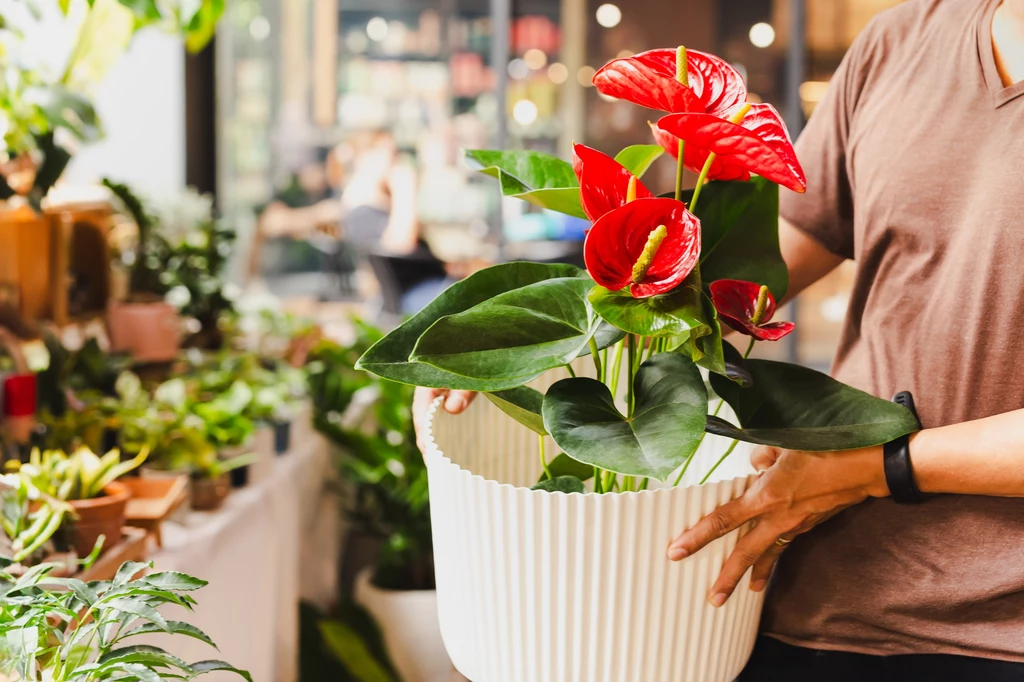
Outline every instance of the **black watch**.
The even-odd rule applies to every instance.
[[[917,485],[910,458],[909,449],[909,435],[905,435],[883,445],[885,479],[893,500],[900,504],[915,504],[920,503],[928,499],[927,495],[921,492]],[[915,408],[914,402],[911,392],[904,391],[896,394],[893,398],[893,402],[900,404],[909,409],[917,421],[920,429],[920,419]]]

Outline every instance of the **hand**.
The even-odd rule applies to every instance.
[[[880,446],[851,451],[816,453],[761,446],[752,455],[752,464],[762,474],[742,496],[721,506],[677,538],[668,548],[668,558],[677,561],[695,553],[713,541],[752,521],[757,524],[739,540],[708,596],[710,603],[717,607],[725,603],[749,567],[753,567],[750,588],[755,591],[762,591],[784,546],[776,543],[778,539],[790,540],[841,511],[870,497],[889,496],[884,474],[882,450]]]
[[[447,396],[442,406],[449,414],[458,414],[464,411],[476,396],[475,392],[465,391],[450,391],[446,389],[440,389],[419,387],[415,390],[413,404],[413,420],[418,446],[421,452],[426,452],[426,445],[424,439],[426,432],[430,406],[437,397],[443,395]]]

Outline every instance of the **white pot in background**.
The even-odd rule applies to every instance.
[[[437,612],[437,594],[433,591],[402,591],[384,590],[372,585],[372,570],[366,568],[357,578],[355,596],[356,602],[365,608],[374,618],[381,630],[390,659],[403,682],[452,682],[454,670],[441,638]]]
[[[432,438],[427,451],[439,617],[443,639],[456,669],[474,682],[727,682],[733,680],[748,660],[756,637],[763,595],[749,591],[749,572],[723,609],[709,606],[706,595],[741,533],[733,532],[682,563],[668,562],[665,552],[671,540],[717,506],[741,494],[750,483],[749,450],[738,449],[710,483],[699,487],[694,480],[708,470],[729,443],[709,436],[687,474],[687,485],[621,494],[587,495],[540,492],[528,489],[539,479],[538,437],[481,398],[463,415],[453,417],[439,410],[433,415]],[[558,450],[548,438],[547,454]]]

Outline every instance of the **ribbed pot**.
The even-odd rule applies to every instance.
[[[680,563],[666,560],[668,542],[715,507],[741,494],[749,486],[748,465],[744,460],[721,469],[727,480],[623,494],[565,494],[529,490],[540,474],[537,435],[516,423],[482,398],[463,415],[453,417],[438,409],[433,415],[427,452],[439,618],[443,640],[457,670],[474,682],[727,682],[733,680],[749,659],[757,632],[764,595],[748,590],[749,572],[725,606],[717,610],[708,604],[706,596],[741,532],[734,532]],[[727,443],[709,437],[691,474],[707,470]],[[547,453],[557,451],[549,439]]]

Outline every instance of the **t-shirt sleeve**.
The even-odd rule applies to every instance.
[[[780,216],[819,242],[834,253],[848,259],[854,258],[854,223],[852,189],[848,169],[848,145],[850,122],[866,78],[873,28],[869,25],[854,42],[830,82],[827,93],[817,107],[794,146],[807,178],[807,191],[801,194],[783,189],[780,198]]]

